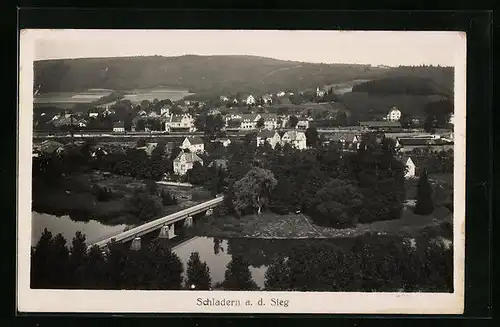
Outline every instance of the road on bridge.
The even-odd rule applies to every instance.
[[[204,211],[217,206],[222,203],[224,199],[224,195],[219,195],[215,198],[191,207],[181,210],[177,212],[144,224],[126,231],[114,236],[105,239],[95,243],[88,247],[90,248],[97,245],[101,249],[106,247],[111,242],[127,242],[139,236],[147,234],[155,230],[160,228],[164,225],[168,225],[184,219],[190,216]]]

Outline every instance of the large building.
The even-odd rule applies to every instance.
[[[197,130],[194,126],[194,118],[189,114],[183,114],[181,115],[170,115],[170,116],[166,118],[165,125],[165,131],[170,132],[179,131],[194,132]]]
[[[281,139],[280,135],[277,132],[268,130],[261,130],[257,135],[257,146],[261,146],[265,144],[266,142],[274,149],[277,144],[280,143]]]
[[[387,118],[388,122],[389,121],[395,122],[400,120],[401,116],[401,111],[394,106],[388,113],[386,118]]]
[[[113,132],[125,132],[125,127],[124,122],[120,121],[119,122],[115,122],[113,125]]]
[[[202,166],[203,165],[203,161],[196,153],[192,152],[189,153],[185,152],[180,152],[179,154],[173,162],[173,170],[175,174],[180,175],[184,175],[186,174],[188,170],[192,169],[195,162],[199,162]]]
[[[296,131],[287,131],[283,136],[281,139],[281,142],[283,146],[287,144],[289,144],[293,147],[300,150],[305,149],[307,148],[306,136],[304,132]]]
[[[180,147],[182,149],[187,149],[191,152],[200,153],[204,152],[204,144],[203,140],[199,137],[186,137],[183,141]]]
[[[364,122],[360,122],[361,129],[364,131],[383,131],[400,130],[401,126],[400,122],[396,121],[362,121]]]

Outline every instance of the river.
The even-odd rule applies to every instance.
[[[198,252],[201,260],[206,262],[210,270],[213,285],[223,281],[227,264],[231,261],[232,254],[236,253],[242,256],[250,264],[249,268],[255,281],[259,287],[264,287],[265,274],[268,265],[270,261],[263,262],[258,253],[254,253],[253,249],[263,249],[263,240],[229,239],[216,239],[209,237],[197,237],[189,238],[183,237],[180,229],[175,232],[180,235],[173,241],[173,252],[177,254],[181,260],[185,271],[187,263],[192,252]],[[32,214],[32,246],[37,243],[45,228],[49,230],[53,236],[60,233],[67,241],[69,246],[76,232],[79,231],[86,235],[87,245],[112,236],[118,234],[126,229],[127,225],[108,226],[94,220],[91,220],[87,222],[75,221],[68,216],[58,217],[54,215],[34,212]],[[153,233],[148,236],[144,237],[144,244],[148,239],[156,237]]]

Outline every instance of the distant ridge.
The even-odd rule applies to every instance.
[[[34,65],[35,85],[40,85],[40,92],[80,92],[90,89],[130,90],[134,89],[153,88],[163,85],[168,85],[174,88],[187,89],[191,92],[211,94],[234,94],[238,92],[263,93],[283,91],[295,91],[358,79],[375,80],[400,68],[389,69],[373,67],[369,65],[308,63],[297,61],[289,61],[249,55],[186,55],[170,57],[159,56],[138,56],[103,58],[53,59],[36,61]],[[418,68],[410,73],[417,73]],[[435,67],[435,71],[443,69]]]

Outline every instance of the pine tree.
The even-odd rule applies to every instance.
[[[289,268],[287,264],[283,258],[279,258],[270,265],[265,274],[265,289],[269,291],[287,291],[290,287],[290,273]]]
[[[228,263],[225,275],[225,279],[222,285],[225,290],[255,290],[259,288],[253,279],[247,263],[242,257],[238,256],[233,256],[232,260]]]
[[[209,269],[206,262],[201,262],[199,256],[198,252],[192,252],[187,265],[187,272],[186,288],[194,290],[209,290],[211,286],[211,279]]]
[[[75,236],[72,241],[72,245],[70,251],[70,271],[73,278],[72,285],[79,286],[83,286],[84,279],[86,278],[84,272],[85,266],[87,259],[87,250],[86,239],[85,235],[79,231],[75,233]]]
[[[417,201],[414,211],[415,214],[422,215],[427,215],[433,213],[434,206],[432,200],[432,188],[429,182],[428,177],[427,170],[424,170],[419,180],[418,188]]]

